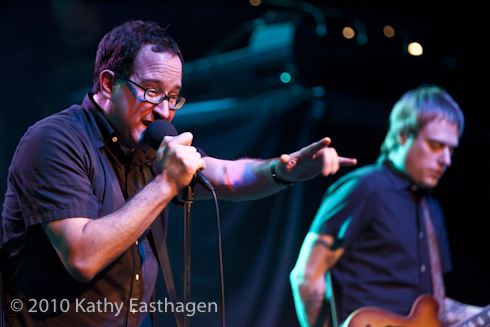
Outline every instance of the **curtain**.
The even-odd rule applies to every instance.
[[[294,265],[303,239],[325,187],[325,181],[321,181],[314,187],[308,187],[310,182],[300,182],[276,194],[260,200],[235,203],[219,201],[223,250],[225,290],[226,325],[235,327],[256,326],[299,326],[296,316],[289,281],[289,274]],[[284,85],[283,87],[258,94],[252,97],[232,98],[188,104],[176,114],[173,122],[179,132],[190,131],[194,134],[194,144],[211,156],[226,159],[236,159],[242,157],[269,158],[293,152],[315,140],[315,122],[309,111],[311,107],[308,103],[309,91],[294,85]],[[192,221],[191,292],[190,301],[196,304],[196,312],[190,319],[190,326],[221,326],[221,297],[216,216],[214,201],[195,201],[192,205]],[[183,237],[183,209],[172,207],[170,211],[169,228],[167,239],[174,277],[179,298],[182,299]],[[169,312],[157,314],[157,326],[175,326],[173,315]],[[197,312],[197,303],[215,302],[219,312],[206,312]],[[163,300],[167,297],[164,284],[160,278],[157,287],[157,299]],[[310,209],[305,223],[301,223],[306,207]]]

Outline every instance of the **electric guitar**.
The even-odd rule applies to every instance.
[[[414,303],[408,316],[399,315],[386,310],[374,307],[364,307],[356,310],[348,317],[342,326],[349,327],[439,327],[445,325],[439,321],[438,316],[439,305],[433,296],[426,294],[418,297]],[[490,304],[479,313],[465,320],[450,326],[452,327],[486,327],[490,326]]]

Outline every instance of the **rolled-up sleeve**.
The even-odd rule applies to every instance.
[[[40,223],[73,217],[97,218],[98,200],[93,192],[89,175],[92,173],[91,162],[87,149],[89,140],[82,138],[79,133],[64,120],[60,119],[39,123],[30,128],[21,140],[18,146],[11,165],[9,181],[15,190],[26,227]]]

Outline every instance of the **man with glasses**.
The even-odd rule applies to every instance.
[[[165,226],[167,219],[167,205],[192,179],[198,168],[210,180],[220,198],[234,200],[256,199],[278,192],[292,182],[310,179],[320,174],[325,176],[335,173],[341,164],[355,164],[355,159],[342,158],[329,146],[330,140],[325,138],[291,154],[268,160],[243,159],[232,161],[211,158],[191,145],[193,137],[190,132],[165,137],[157,152],[141,141],[149,124],[159,118],[170,122],[186,100],[180,96],[183,60],[177,45],[164,30],[152,22],[131,21],[113,29],[100,42],[95,64],[93,93],[86,96],[81,106],[75,105],[33,125],[21,139],[11,164],[2,218],[4,232],[3,249],[7,257],[3,265],[6,294],[6,321],[13,326],[152,326],[151,313],[130,309],[130,298],[149,304],[152,300],[158,269],[153,243],[154,223],[161,222],[160,226]],[[209,198],[210,194],[201,187],[195,186],[195,199]]]

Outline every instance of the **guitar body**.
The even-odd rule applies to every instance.
[[[438,320],[438,314],[439,306],[436,300],[431,295],[421,295],[415,301],[408,316],[399,315],[386,310],[374,307],[364,307],[355,311],[348,317],[343,326],[348,327],[433,327],[445,326]]]

